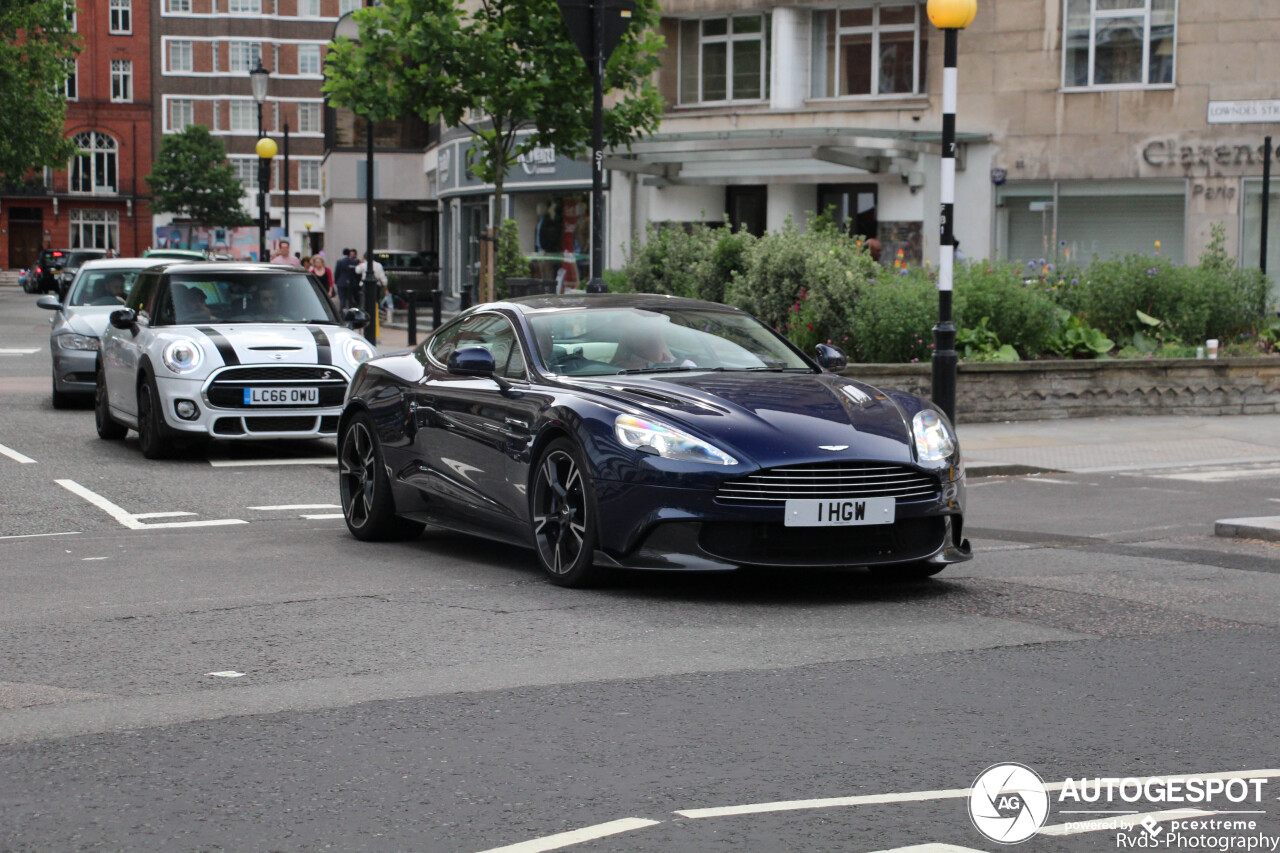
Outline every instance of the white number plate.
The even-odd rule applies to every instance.
[[[844,526],[890,524],[895,521],[896,499],[892,497],[882,497],[856,500],[846,499],[808,499],[786,500],[785,505],[785,525],[789,527]]]
[[[318,388],[312,387],[250,387],[244,389],[244,405],[249,406],[263,405],[290,406],[315,405],[319,402]]]

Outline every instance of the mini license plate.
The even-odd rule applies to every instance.
[[[244,389],[244,406],[291,406],[314,405],[318,404],[319,398],[318,388],[312,387],[249,387]]]
[[[892,497],[861,499],[798,499],[785,501],[785,527],[844,526],[890,524],[895,521],[896,499]]]

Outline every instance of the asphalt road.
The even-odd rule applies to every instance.
[[[963,790],[990,764],[1021,761],[1051,783],[1071,779],[1262,770],[1280,765],[1272,702],[1280,690],[1280,545],[1213,538],[1213,520],[1280,506],[1280,479],[1240,466],[1240,479],[1177,480],[1177,469],[974,480],[968,526],[978,557],[928,583],[877,585],[861,572],[622,576],[603,590],[567,591],[542,582],[528,553],[433,531],[412,543],[368,545],[353,541],[338,518],[333,446],[213,445],[207,453],[159,463],[142,459],[133,436],[121,443],[97,440],[90,412],[51,409],[46,316],[20,291],[0,290],[0,447],[0,565],[0,850],[313,851],[534,851],[878,851],[926,844],[997,850],[971,825]],[[1254,810],[1258,830],[1225,834],[1280,836],[1280,770],[1260,804],[1215,803],[1211,810]],[[1115,831],[1033,837],[1025,851],[1116,849]],[[703,815],[681,811],[779,802],[789,808]],[[1146,802],[1111,807],[1148,814],[1173,806]],[[1055,800],[1047,826],[1076,820]],[[540,838],[586,829],[594,840]]]

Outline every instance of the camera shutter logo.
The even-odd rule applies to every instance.
[[[1004,844],[1020,843],[1034,836],[1047,819],[1049,810],[1049,796],[1039,775],[1024,765],[1011,763],[993,765],[975,779],[969,798],[969,814],[976,829],[989,840]]]

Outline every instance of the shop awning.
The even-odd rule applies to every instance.
[[[605,160],[606,169],[643,174],[646,186],[755,184],[780,181],[791,183],[817,183],[838,182],[882,173],[905,172],[923,155],[941,156],[941,134],[858,128],[789,128],[768,130],[763,129],[658,133],[632,144],[629,149],[613,151]],[[958,134],[957,168],[963,170],[967,145],[991,141],[989,136],[982,134]]]

